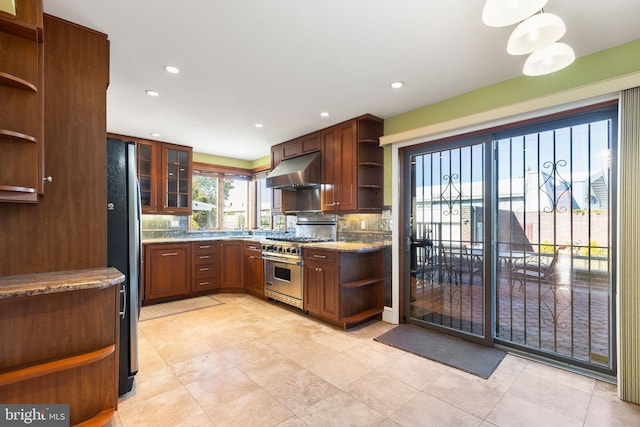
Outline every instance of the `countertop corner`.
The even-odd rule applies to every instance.
[[[122,283],[125,279],[125,275],[115,268],[111,267],[105,267],[103,268],[97,268],[28,274],[16,275],[0,277],[0,299],[6,299],[47,294],[65,292],[76,291],[86,289],[105,288]]]

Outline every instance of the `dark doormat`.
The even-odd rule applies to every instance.
[[[402,324],[374,339],[380,342],[470,373],[483,378],[488,379],[500,363],[506,354],[506,352],[496,349],[427,330],[412,325]]]

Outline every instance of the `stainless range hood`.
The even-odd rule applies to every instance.
[[[315,188],[319,188],[321,181],[321,170],[320,153],[317,152],[281,161],[266,178],[266,187],[269,188],[295,191],[300,189]]]

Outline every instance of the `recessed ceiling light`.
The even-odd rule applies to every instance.
[[[330,113],[328,112],[321,112],[320,115],[322,117],[329,117]]]
[[[164,68],[168,73],[175,74],[177,74],[181,71],[175,66],[169,65],[165,65]]]
[[[390,84],[390,87],[394,89],[398,89],[404,86],[404,82],[400,81],[397,81]]]
[[[154,90],[147,90],[145,91],[147,95],[156,97],[159,96],[159,92],[158,92]]]
[[[159,137],[160,135],[160,134],[156,132],[152,132],[150,135],[154,137]]]
[[[255,126],[257,128],[262,128],[265,126],[261,123],[256,123]]]

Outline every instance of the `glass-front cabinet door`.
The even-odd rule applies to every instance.
[[[162,158],[163,174],[162,172],[163,186],[163,194],[162,213],[191,215],[191,164],[192,152],[189,147],[176,146],[165,144],[163,146]]]
[[[143,214],[151,214],[157,212],[157,197],[158,191],[157,174],[154,172],[157,164],[157,146],[154,144],[137,141],[137,171],[140,189],[141,206]]]

